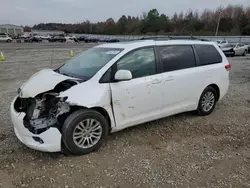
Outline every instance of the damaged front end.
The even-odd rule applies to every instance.
[[[54,89],[37,95],[34,97],[26,98],[22,98],[21,94],[19,95],[14,103],[14,107],[17,112],[23,112],[26,114],[23,119],[23,123],[24,127],[28,129],[31,133],[36,134],[41,134],[47,130],[51,127],[56,127],[60,132],[62,126],[60,122],[60,118],[67,113],[70,112],[70,105],[66,101],[68,97],[59,97],[60,92],[64,91],[79,83],[75,80],[65,80],[57,85]],[[19,91],[20,94],[23,91]]]

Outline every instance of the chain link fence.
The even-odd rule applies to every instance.
[[[86,34],[77,34],[80,35],[88,37],[94,37],[102,39],[104,38],[108,39],[112,39],[115,38],[120,40],[123,41],[137,40],[144,37],[167,37],[167,35],[104,35]],[[221,40],[226,40],[231,43],[239,43],[237,42],[248,44],[250,45],[250,36],[192,36],[194,37],[206,39],[214,41]],[[184,38],[188,36],[177,36],[179,37],[183,37]]]

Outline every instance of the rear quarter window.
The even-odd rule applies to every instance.
[[[222,62],[222,58],[220,54],[216,48],[212,45],[205,45],[197,44],[195,45],[194,45],[200,60],[199,65],[208,65],[213,64],[220,63]]]

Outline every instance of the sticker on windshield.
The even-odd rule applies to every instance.
[[[107,51],[106,54],[115,55],[116,55],[121,51]]]

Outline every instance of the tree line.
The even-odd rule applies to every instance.
[[[174,13],[174,15],[170,17],[165,14],[160,14],[157,9],[151,9],[148,13],[144,13],[138,17],[122,15],[116,22],[113,18],[110,18],[105,21],[93,23],[87,20],[80,23],[71,24],[57,23],[41,23],[33,26],[33,29],[48,30],[60,30],[69,33],[107,34],[118,35],[148,34],[152,34],[157,35],[157,34],[178,35],[214,35],[216,31],[219,22],[218,35],[250,35],[250,7],[245,7],[238,5],[228,5],[226,8],[220,7],[214,10],[206,9],[202,12],[190,10],[186,12]],[[25,30],[29,29],[27,26]]]

